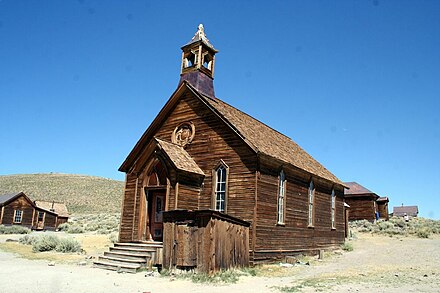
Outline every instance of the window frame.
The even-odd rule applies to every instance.
[[[286,196],[287,178],[286,178],[284,170],[281,170],[278,177],[278,182],[277,203],[277,225],[285,225],[286,219]]]
[[[336,229],[336,194],[334,188],[332,188],[331,197],[331,229],[334,230]]]
[[[212,209],[223,213],[227,213],[228,199],[228,192],[229,170],[229,166],[222,160],[220,160],[220,161],[212,171]],[[221,183],[224,183],[224,190],[219,191],[217,190],[218,186],[218,172],[222,167],[225,171],[225,176],[224,181],[221,181]],[[219,209],[217,209],[217,205],[218,201],[217,196],[220,192],[224,192],[224,199],[223,197],[224,206],[223,210]]]
[[[13,223],[21,224],[23,220],[23,210],[17,209],[15,210],[14,211],[14,216]],[[17,212],[21,213],[20,214],[18,217]],[[17,221],[17,218],[19,218],[19,221]]]
[[[314,227],[315,221],[314,222],[315,210],[314,202],[315,200],[315,192],[316,188],[312,178],[309,183],[308,194],[308,227]]]

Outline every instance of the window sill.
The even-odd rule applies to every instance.
[[[335,230],[336,232],[336,228],[331,228],[331,230]]]
[[[314,225],[308,225],[307,228],[314,229],[315,228]]]
[[[277,223],[276,226],[280,226],[285,227],[285,223]]]

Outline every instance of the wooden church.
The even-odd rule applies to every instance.
[[[165,215],[181,211],[212,211],[211,215],[220,221],[231,221],[235,223],[248,223],[245,253],[250,263],[271,261],[300,252],[310,252],[339,245],[344,242],[345,232],[344,209],[344,183],[313,158],[288,137],[216,97],[213,84],[216,50],[205,35],[204,28],[201,24],[191,41],[183,46],[180,80],[177,88],[129,154],[118,170],[126,173],[119,239],[121,243],[147,243],[153,241],[166,243],[171,241],[164,231]],[[200,251],[195,240],[187,243],[196,251]],[[179,222],[184,223],[189,214],[180,217]],[[224,241],[233,236],[224,235]]]

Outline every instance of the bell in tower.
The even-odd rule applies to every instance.
[[[189,43],[188,43],[182,47],[182,55],[181,76],[179,84],[184,80],[188,81],[193,86],[200,92],[208,96],[214,97],[213,79],[214,75],[215,54],[218,52],[209,41],[205,34],[203,25],[200,24],[196,33]]]

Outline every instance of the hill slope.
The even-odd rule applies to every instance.
[[[30,174],[10,175],[0,176],[0,194],[23,191],[32,200],[39,200],[63,202],[66,203],[70,213],[80,214],[93,213],[111,213],[120,212],[124,185],[124,182],[105,178],[91,176],[66,174],[51,173],[49,174]]]

